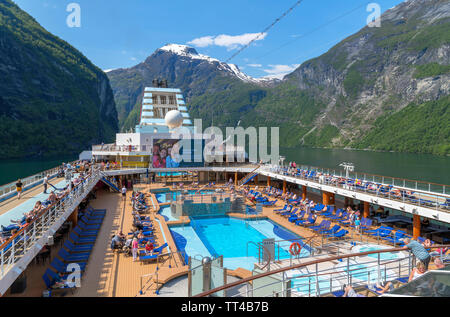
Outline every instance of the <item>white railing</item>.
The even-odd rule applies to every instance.
[[[147,152],[151,153],[151,146],[149,145],[123,145],[109,144],[105,144],[103,145],[93,145],[92,147],[92,151],[99,152]]]
[[[375,285],[391,281],[395,283],[405,283],[409,276],[412,269],[415,265],[416,259],[408,248],[393,248],[361,252],[352,252],[340,255],[306,260],[296,264],[282,263],[276,269],[265,271],[259,268],[260,272],[244,279],[214,288],[197,295],[196,297],[210,296],[218,292],[245,284],[246,289],[232,296],[245,297],[271,297],[297,297],[330,295],[329,292],[341,291],[342,296],[344,285],[349,285],[355,288],[357,287],[373,293],[376,297],[379,293],[375,289]],[[448,244],[430,247],[437,248],[448,247]],[[261,278],[265,280],[256,281]]]
[[[61,169],[61,166],[57,166],[59,167],[52,168],[35,174],[21,179],[23,191],[31,187],[30,186],[36,185],[42,182],[44,177],[47,175],[50,177],[53,177],[57,175]],[[16,192],[16,181],[0,186],[0,199],[4,198],[10,194]],[[75,164],[75,162],[70,162],[71,166]]]
[[[297,169],[289,169],[276,166],[265,165],[261,170],[282,176],[286,176],[308,181],[323,185],[327,185],[367,194],[378,197],[433,209],[448,211],[450,210],[450,196],[444,192],[447,185],[442,185],[438,191],[426,191],[413,188],[385,183],[387,177],[375,178],[375,176],[369,177],[369,174],[357,174],[346,177],[346,175],[336,174],[335,171],[315,169],[300,169],[299,173]],[[428,189],[431,189],[431,183],[425,183],[429,184]],[[405,185],[407,180],[404,180]]]
[[[4,277],[18,261],[26,255],[28,251],[34,248],[38,241],[45,240],[48,236],[52,234],[51,229],[55,232],[91,190],[100,179],[100,175],[98,169],[93,169],[92,174],[87,177],[73,188],[72,191],[66,194],[59,200],[50,206],[43,210],[39,216],[25,227],[21,229],[0,246],[0,279]],[[51,228],[56,226],[58,228]]]

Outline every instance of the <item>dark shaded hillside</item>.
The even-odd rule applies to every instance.
[[[0,82],[0,137],[3,143],[0,159],[34,156],[77,153],[88,148],[91,144],[112,141],[118,129],[114,97],[107,76],[78,51],[67,43],[46,31],[30,16],[9,0],[1,0],[0,5],[0,72],[2,80]]]

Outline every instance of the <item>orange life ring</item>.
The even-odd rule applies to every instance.
[[[290,246],[289,251],[291,255],[295,255],[294,256],[299,254],[301,250],[301,245],[297,242],[293,242]]]

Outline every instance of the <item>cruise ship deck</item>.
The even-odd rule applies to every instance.
[[[345,163],[345,169],[333,170],[301,165],[286,167],[282,161],[258,164],[249,159],[244,147],[217,145],[213,153],[205,154],[206,143],[217,137],[204,132],[192,122],[180,89],[167,88],[167,83],[156,80],[153,87],[144,87],[139,124],[132,133],[117,133],[115,144],[93,145],[88,161],[73,162],[64,172],[60,166],[22,179],[24,191],[21,200],[17,199],[15,182],[0,186],[0,222],[3,240],[0,249],[0,295],[6,296],[140,297],[145,296],[338,296],[346,284],[361,288],[366,296],[379,296],[377,292],[367,288],[383,282],[391,282],[401,288],[414,266],[415,258],[404,246],[403,239],[412,238],[424,243],[432,243],[430,250],[440,250],[439,259],[448,263],[448,249],[442,249],[450,240],[450,186],[384,176],[353,172],[353,167]],[[139,255],[134,262],[128,251],[112,248],[112,238],[121,231],[126,236],[121,240],[130,242],[135,224],[145,229],[139,239]],[[141,193],[140,202],[142,208],[134,210],[132,191]],[[144,249],[145,240],[150,240],[158,252],[148,254]],[[74,274],[77,281],[81,271],[81,283],[75,287],[67,279]],[[48,176],[51,186],[43,193],[43,176]],[[28,215],[38,201],[46,206]],[[187,143],[180,142],[180,130],[188,134]],[[55,190],[59,197],[50,202],[49,193]],[[361,223],[357,231],[354,221],[357,212]],[[121,193],[124,187],[128,189],[124,200]]]
[[[133,188],[144,193],[150,209],[144,216],[149,216],[154,228],[156,245],[168,244],[165,255],[160,257],[157,262],[148,263],[134,262],[132,257],[111,249],[110,245],[112,236],[120,231],[126,234],[131,232],[133,223],[131,193],[129,189],[125,201],[120,193],[110,191],[108,187],[96,190],[96,198],[90,201],[88,205],[97,210],[107,210],[81,280],[81,287],[72,292],[68,290],[62,291],[53,291],[53,296],[131,297],[148,296],[188,296],[187,279],[190,267],[185,263],[184,250],[178,250],[177,245],[169,226],[188,225],[191,219],[183,216],[176,220],[169,219],[160,213],[160,208],[169,205],[169,202],[159,202],[154,192],[171,190],[167,183],[156,183],[148,184],[136,183]],[[279,198],[275,204],[263,207],[260,213],[252,214],[228,213],[228,217],[242,219],[246,221],[268,219],[277,225],[301,237],[304,244],[321,251],[316,254],[311,253],[304,257],[276,258],[269,265],[269,270],[277,270],[307,261],[325,259],[331,256],[350,254],[356,245],[376,245],[382,248],[392,248],[392,244],[387,243],[379,238],[362,234],[350,227],[346,227],[348,240],[335,242],[323,241],[323,236],[306,227],[299,226],[275,211],[284,208],[285,202]],[[62,243],[52,246],[51,256],[45,260],[33,261],[26,270],[27,286],[24,292],[13,294],[9,291],[5,296],[41,296],[47,289],[42,277],[50,262],[57,256]],[[39,186],[26,193],[20,201],[12,197],[2,203],[9,211],[19,207],[28,208],[26,204],[42,198],[42,188]],[[255,273],[248,267],[235,267],[227,270],[228,282],[235,281],[251,277]],[[262,259],[258,259],[258,263],[254,263],[254,270],[267,271],[267,263]],[[320,270],[325,271],[332,269],[340,262],[335,260],[321,265]],[[321,195],[312,191],[307,193],[307,198],[317,202],[322,201]],[[245,291],[242,285],[233,292],[238,296],[244,296]],[[343,286],[337,279],[332,284],[330,291]],[[346,202],[337,200],[334,206],[342,209]],[[374,292],[364,289],[365,296],[378,296]],[[223,182],[208,189],[212,190],[226,186]],[[249,190],[266,185],[253,183]],[[177,177],[172,176],[170,185],[177,184]],[[245,203],[251,208],[256,207],[249,199]],[[319,215],[316,223],[328,219]],[[56,179],[51,182],[59,184],[64,180]],[[307,275],[305,271],[299,270],[297,274]],[[403,269],[397,276],[404,275]],[[306,296],[300,292],[296,296]],[[393,265],[397,271],[397,262]],[[301,192],[297,190],[296,193],[301,196]],[[191,190],[188,186],[183,190]],[[69,237],[66,235],[62,241]],[[432,263],[430,269],[434,268]]]

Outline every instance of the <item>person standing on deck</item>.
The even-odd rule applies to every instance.
[[[121,191],[122,192],[122,196],[125,201],[126,198],[126,194],[127,190],[124,184]]]
[[[138,249],[138,240],[135,236],[135,238],[133,238],[132,245],[132,249],[133,261],[136,261]]]
[[[23,184],[21,181],[21,179],[18,179],[17,184],[16,182],[16,187],[17,195],[18,199],[20,199],[22,190]]]
[[[423,263],[425,267],[425,270],[428,270],[428,266],[431,259],[431,256],[422,244],[412,239],[408,238],[402,240],[405,244],[405,247],[411,250],[415,257]]]
[[[44,191],[43,193],[47,194],[47,191],[46,193],[48,184],[48,178],[46,174],[43,179]]]

